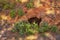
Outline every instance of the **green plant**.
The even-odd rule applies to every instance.
[[[5,3],[4,6],[3,10],[4,8],[4,10],[7,9],[13,9],[15,7],[15,3]]]
[[[57,26],[53,25],[51,27],[51,31],[53,32],[57,32],[58,29]]]
[[[7,9],[11,6],[8,4],[9,3],[5,4],[3,9]]]
[[[18,9],[18,14],[19,16],[23,16],[24,14],[23,10],[22,9]]]
[[[38,24],[34,22],[31,24],[33,26],[31,27],[37,31],[38,31]]]
[[[47,22],[43,22],[40,26],[42,27],[39,28],[39,32],[43,33],[44,32],[50,31],[53,32],[57,32],[58,31],[57,26],[53,25],[49,25]]]
[[[9,0],[0,0],[0,5],[4,5],[2,6],[4,10],[7,9],[13,9],[15,7],[15,3],[9,2]]]
[[[29,25],[31,25],[30,28],[26,28],[28,29],[27,34],[33,34],[38,33],[38,23],[37,25],[34,21],[32,24]]]
[[[27,8],[29,9],[34,7],[33,0],[29,0],[29,1],[26,5]]]
[[[1,7],[0,11],[2,9],[4,9],[4,5],[9,3],[8,2],[7,0],[0,0],[0,9]]]
[[[11,10],[10,13],[10,17],[13,18],[16,16],[15,12],[16,14],[15,10]]]
[[[15,22],[14,29],[13,28],[12,32],[17,32],[22,36],[23,35],[27,35],[25,34],[29,35],[37,33],[43,33],[49,31],[56,32],[57,31],[57,27],[53,25],[51,28],[50,24],[49,26],[47,22],[42,22],[40,26],[41,27],[37,26],[39,25],[34,22],[31,24],[29,22],[25,21],[20,21],[16,23]]]
[[[16,22],[14,29],[13,28],[12,32],[18,32],[21,36],[25,34],[30,35],[31,34],[35,34],[36,33],[38,29],[36,28],[38,27],[37,24],[33,23],[35,24],[30,24],[29,22],[21,21],[17,23]]]
[[[47,22],[44,22],[40,25],[39,32],[43,33],[41,32],[45,32],[49,30],[49,26]]]

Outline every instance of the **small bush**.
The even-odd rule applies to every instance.
[[[9,9],[13,9],[15,7],[15,3],[9,2],[9,0],[0,0],[0,4],[2,5],[4,6],[2,6],[4,10]]]
[[[13,3],[8,3],[4,4],[4,10],[9,9],[13,9],[15,6],[15,4]]]
[[[29,9],[34,7],[33,0],[29,0],[29,1],[26,5],[27,8]]]
[[[49,26],[47,22],[44,22],[40,25],[39,32],[43,33],[41,32],[45,32],[49,30]]]
[[[16,14],[15,10],[11,10],[10,13],[10,17],[13,18],[16,16],[15,12]]]
[[[29,25],[31,25],[30,28],[26,28],[28,29],[27,34],[33,34],[38,33],[38,23],[37,25],[34,21],[32,24]]]
[[[10,5],[11,4],[6,3],[8,4],[5,4],[3,9],[6,10],[4,9],[9,9]]]
[[[34,22],[31,24],[33,26],[31,27],[37,31],[38,31],[38,24]]]
[[[4,10],[4,5],[9,3],[7,2],[9,1],[4,0],[0,0],[0,10],[1,12],[3,8]]]
[[[35,34],[36,33],[38,29],[38,25],[34,23],[35,24],[30,24],[29,22],[21,21],[23,22],[19,22],[15,24],[15,28],[11,31],[16,32],[18,32],[21,36],[25,34],[30,35],[31,34]]]
[[[53,25],[51,27],[51,32],[57,32],[58,30],[57,26]]]
[[[23,16],[24,14],[23,10],[22,9],[18,9],[18,14],[19,16]]]
[[[58,31],[57,26],[53,25],[49,25],[47,22],[43,22],[40,26],[41,26],[39,29],[40,34],[41,33],[49,31],[53,32],[57,32]]]
[[[53,25],[51,28],[50,24],[49,26],[47,22],[43,22],[40,26],[41,27],[37,26],[39,25],[34,22],[31,24],[28,22],[24,21],[20,21],[16,23],[14,29],[11,31],[16,32],[17,32],[22,36],[23,34],[23,36],[27,34],[28,35],[34,34],[37,33],[42,33],[50,31],[52,32],[56,32],[57,31],[57,27]]]

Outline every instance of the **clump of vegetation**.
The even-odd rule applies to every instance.
[[[39,30],[40,34],[41,33],[45,32],[49,30],[49,26],[47,22],[42,22],[44,23],[41,23]]]
[[[50,29],[51,29],[51,32],[57,32],[58,30],[57,26],[56,25],[52,25]]]
[[[16,23],[15,26],[12,31],[14,32],[18,32],[21,36],[24,35],[28,34],[27,35],[38,33],[42,33],[50,31],[52,32],[56,32],[57,31],[57,27],[53,25],[51,28],[50,24],[49,26],[47,22],[43,22],[40,26],[40,28],[37,23],[33,22],[31,25],[29,22],[24,21],[20,21]]]
[[[28,9],[33,8],[33,4],[31,3],[27,3],[26,6]]]
[[[15,7],[15,3],[12,3],[7,0],[0,0],[0,4],[2,5],[4,6],[2,6],[4,10],[9,9],[13,9]]]
[[[52,32],[56,32],[57,30],[57,26],[53,25],[49,25],[47,22],[43,22],[40,26],[41,26],[39,29],[40,34],[41,33],[51,31]]]
[[[15,12],[16,14],[15,10],[11,10],[10,13],[10,17],[13,18],[16,16]]]
[[[34,7],[33,0],[30,0],[26,5],[27,8],[29,9]]]
[[[19,22],[15,24],[15,28],[11,31],[16,32],[17,32],[21,35],[28,34],[26,35],[35,34],[36,33],[38,29],[38,25],[36,23],[30,24],[29,22],[21,21],[23,22]]]
[[[21,8],[19,9],[18,10],[18,16],[23,16],[25,14]]]
[[[3,9],[8,9],[10,5],[9,4],[5,4]]]
[[[0,11],[2,11],[4,7],[4,3],[5,4],[8,2],[5,0],[0,0]]]
[[[8,3],[4,4],[4,9],[13,9],[15,5],[14,3],[10,4],[12,3]]]

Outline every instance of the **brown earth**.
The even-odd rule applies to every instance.
[[[50,5],[50,1],[49,0],[46,0],[44,1],[44,0],[41,0],[43,3],[42,6],[38,6],[42,4],[39,4],[38,1],[37,4],[35,5],[35,8],[32,8],[28,10],[25,6],[23,2],[21,5],[24,5],[24,6],[22,6],[23,10],[27,14],[23,15],[24,16],[18,17],[18,15],[16,15],[16,17],[15,18],[11,18],[9,14],[9,10],[8,10],[8,14],[6,13],[6,10],[3,11],[0,13],[0,17],[3,19],[0,19],[0,21],[1,23],[0,23],[0,26],[2,26],[2,28],[0,32],[1,35],[0,35],[0,40],[18,40],[18,38],[19,38],[19,40],[59,40],[60,36],[59,37],[57,35],[59,35],[59,34],[55,34],[54,33],[52,34],[52,33],[49,32],[48,33],[45,33],[46,36],[48,34],[49,36],[43,37],[43,36],[41,36],[41,34],[32,35],[28,37],[22,37],[22,38],[19,38],[19,35],[17,33],[13,33],[10,31],[14,27],[14,23],[20,21],[20,20],[28,20],[28,19],[33,17],[41,18],[42,20],[41,22],[46,21],[51,25],[53,25],[54,24],[58,26],[58,29],[60,30],[60,9],[57,7],[57,8],[50,7],[54,5],[54,0],[53,2],[52,5]],[[20,3],[18,2],[16,3],[18,5],[16,7],[19,8],[20,5]],[[5,27],[6,25],[3,25],[3,24],[7,24],[8,27],[7,27],[7,30],[6,27]],[[14,0],[10,0],[11,2],[16,2]],[[59,7],[60,7],[59,3],[60,4],[60,2],[57,3]],[[38,3],[39,5],[37,5]],[[37,7],[36,6],[37,6]],[[17,13],[16,13],[17,14]],[[16,35],[17,34],[17,35]],[[54,35],[53,34],[54,34]]]

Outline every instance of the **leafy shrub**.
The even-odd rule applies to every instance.
[[[33,8],[33,3],[27,3],[26,6],[28,9]]]
[[[8,9],[10,7],[10,3],[9,5],[8,3],[4,5],[4,9]]]
[[[9,2],[5,0],[0,0],[0,11],[4,8],[4,4],[7,4]]]
[[[8,2],[10,1],[8,0],[0,0],[0,4],[3,5],[3,9],[5,10],[6,9],[11,9],[15,7],[15,3]]]
[[[12,31],[14,32],[18,32],[21,36],[25,34],[30,35],[31,34],[35,34],[37,32],[38,26],[38,25],[34,23],[32,24],[29,23],[24,21],[22,21],[17,23],[16,22],[15,27]]]
[[[15,3],[8,3],[4,4],[4,9],[13,9],[15,7]]]
[[[43,22],[40,26],[42,27],[39,28],[39,32],[41,32],[41,33],[49,31],[53,32],[57,32],[58,28],[57,30],[57,26],[53,25],[49,25],[47,22]]]
[[[53,25],[51,27],[51,31],[53,32],[57,32],[58,29],[57,26]]]
[[[31,25],[30,28],[26,28],[28,29],[27,34],[33,34],[38,33],[38,23],[37,25],[34,21],[32,24],[29,25]]]
[[[43,33],[41,32],[45,32],[49,30],[49,26],[47,22],[44,22],[40,25],[39,32]]]
[[[48,31],[55,32],[57,31],[57,28],[54,24],[51,28],[50,24],[49,26],[47,22],[43,22],[40,26],[41,27],[37,26],[39,25],[34,22],[31,24],[28,22],[24,21],[20,21],[16,23],[15,26],[12,31],[14,32],[18,32],[21,36],[27,34],[28,35],[38,33],[43,33]]]
[[[19,16],[23,16],[24,14],[23,10],[21,8],[20,10],[19,8],[18,13]]]
[[[27,8],[29,9],[34,7],[33,0],[29,0],[29,1],[26,5]]]
[[[31,27],[37,31],[38,31],[38,24],[34,22],[31,24],[33,26]]]
[[[15,10],[11,10],[10,13],[10,17],[13,18],[16,16],[15,12],[16,14]]]

